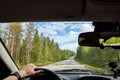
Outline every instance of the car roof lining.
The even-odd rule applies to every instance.
[[[82,4],[84,0],[74,0],[76,1],[72,0],[34,0],[36,1],[30,0],[22,0],[18,1],[14,0],[2,0],[0,4],[0,9],[1,11],[0,16],[0,20],[1,22],[10,21],[47,21],[45,20],[49,21],[53,20],[55,21],[62,20],[60,21],[69,20],[76,20],[80,19],[83,8],[83,4]]]
[[[1,0],[0,3],[0,11],[1,9],[0,16],[0,22],[18,22],[35,21],[119,21],[120,7],[120,1],[116,0],[110,0],[110,2],[107,0],[34,0],[36,1],[32,0]]]

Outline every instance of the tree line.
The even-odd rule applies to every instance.
[[[3,40],[7,47],[10,53],[10,54],[14,59],[17,63],[18,65],[23,66],[21,65],[26,65],[28,63],[33,63],[37,65],[38,66],[44,65],[46,64],[53,63],[59,61],[64,60],[68,58],[74,54],[75,53],[69,50],[64,50],[60,49],[59,45],[57,44],[59,43],[55,43],[53,39],[52,40],[48,37],[45,37],[43,33],[39,34],[38,30],[35,26],[33,22],[28,22],[30,23],[6,23],[3,27],[4,27],[4,31],[3,28],[0,32],[0,36],[1,35]],[[2,26],[2,24],[0,25]]]
[[[82,46],[84,47],[80,46],[77,48],[76,60],[82,63],[87,64],[94,67],[103,68],[108,68],[109,67],[108,64],[110,62],[118,62],[119,65],[120,63],[120,51],[118,48],[117,50],[112,48],[113,47],[107,47],[103,49],[101,49],[98,47],[88,47]],[[105,43],[109,43],[107,44],[111,43],[118,43],[120,40],[120,38],[114,38],[116,37],[113,38]]]

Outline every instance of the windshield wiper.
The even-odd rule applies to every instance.
[[[58,70],[54,72],[89,72],[91,70],[81,69],[66,69],[64,70]]]
[[[68,69],[64,70],[59,70],[55,71],[56,73],[61,74],[83,74],[86,75],[84,74],[89,75],[93,74],[89,71],[91,70],[79,69]]]

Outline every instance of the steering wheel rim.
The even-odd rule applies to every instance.
[[[45,75],[49,76],[50,79],[48,80],[61,80],[63,79],[56,74],[56,73],[51,70],[44,68],[36,68],[35,71],[39,70],[43,70]],[[34,79],[36,76],[34,76],[30,78],[30,80],[34,80]],[[43,75],[39,75],[37,76],[42,76]]]

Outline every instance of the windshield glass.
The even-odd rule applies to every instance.
[[[10,54],[16,62],[19,67],[21,68],[27,64],[30,63],[32,63],[39,67],[42,67],[57,71],[59,70],[66,71],[81,71],[85,72],[90,70],[91,71],[95,74],[101,73],[104,74],[110,74],[110,69],[108,65],[109,62],[114,61],[118,62],[120,61],[119,54],[120,56],[119,51],[112,48],[107,48],[103,49],[92,47],[82,47],[78,45],[78,35],[81,33],[85,32],[89,32],[94,31],[94,26],[92,26],[92,22],[16,22],[12,22],[10,23],[0,23],[0,35],[2,38],[10,53]]]

